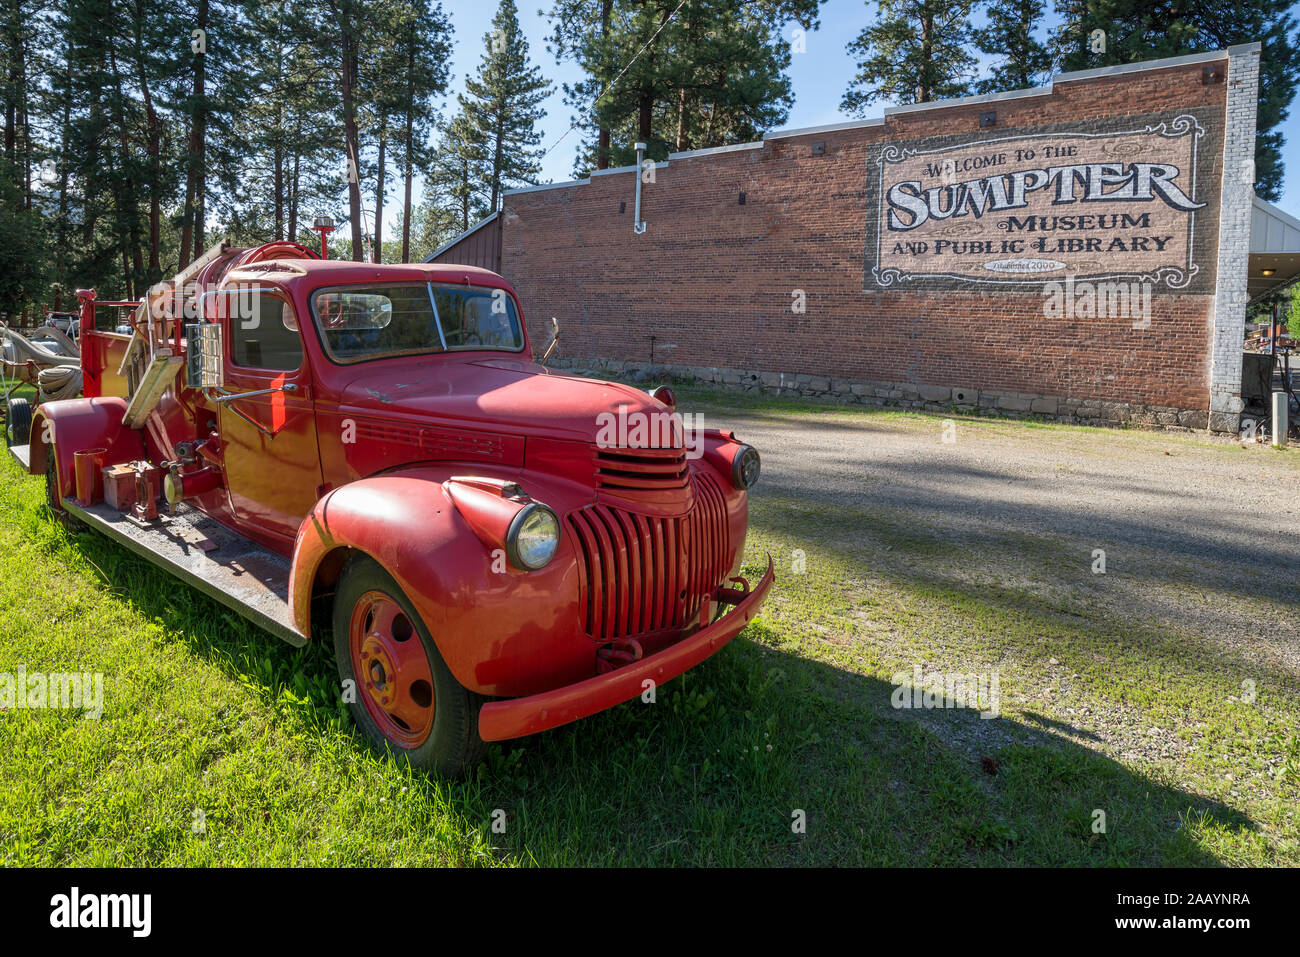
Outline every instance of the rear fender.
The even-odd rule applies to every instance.
[[[127,404],[120,396],[70,399],[43,403],[34,413],[31,434],[29,469],[30,474],[41,474],[45,472],[49,449],[53,446],[61,496],[70,494],[74,486],[74,454],[79,451],[102,448],[107,450],[104,464],[113,464],[145,458],[145,452],[141,434],[121,425]]]

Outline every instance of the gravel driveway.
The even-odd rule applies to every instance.
[[[1080,569],[1093,571],[1096,549],[1105,550],[1105,574],[1068,575],[1071,593],[1121,612],[1179,627],[1300,678],[1300,448],[1280,452],[1259,444],[1246,447],[1197,435],[1043,426],[1004,420],[828,412],[811,413],[719,411],[705,414],[730,427],[764,454],[763,481],[754,494],[889,510],[921,530],[960,544],[969,575],[1032,581],[1045,591],[1064,586],[1061,576],[1036,562],[1033,547],[1020,554],[1016,542],[1045,543],[1068,555],[1077,553]]]

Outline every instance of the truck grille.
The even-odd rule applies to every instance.
[[[728,539],[727,518],[723,494],[713,477],[698,473],[687,478],[694,490],[694,506],[685,517],[669,518],[642,515],[596,503],[569,515],[567,520],[576,537],[580,574],[580,604],[585,632],[599,642],[681,627],[698,615],[704,597],[712,593],[727,573]]]
[[[622,493],[641,491],[685,489],[689,483],[689,467],[685,449],[629,449],[625,448],[611,449],[597,448],[596,453],[596,476],[599,487]]]

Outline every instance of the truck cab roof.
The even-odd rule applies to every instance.
[[[286,285],[302,285],[310,288],[338,284],[411,281],[461,284],[510,289],[509,283],[497,273],[477,267],[465,265],[413,263],[388,265],[348,261],[295,258],[276,258],[255,262],[234,264],[225,275],[224,280],[245,282],[271,278]]]

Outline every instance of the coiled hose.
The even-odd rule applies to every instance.
[[[83,381],[81,369],[75,366],[54,366],[39,370],[37,384],[40,402],[74,398],[80,395]]]

